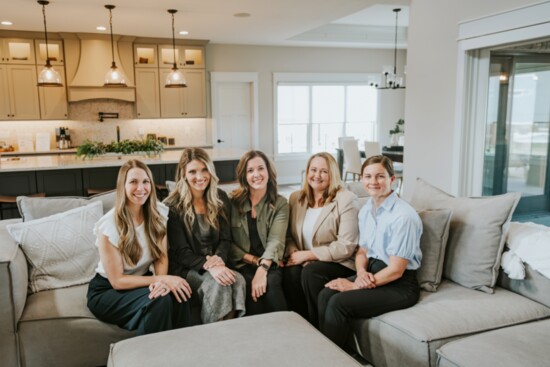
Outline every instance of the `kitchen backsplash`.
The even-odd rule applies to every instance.
[[[11,145],[19,151],[18,142],[20,138],[32,139],[36,143],[36,133],[49,133],[51,150],[55,150],[55,128],[60,126],[69,127],[73,147],[80,144],[86,139],[102,141],[106,143],[116,140],[116,127],[120,126],[120,140],[141,138],[140,133],[147,134],[154,134],[158,137],[175,138],[175,146],[198,146],[211,145],[210,139],[208,135],[207,120],[203,118],[173,119],[134,119],[135,113],[133,103],[115,100],[103,99],[69,103],[69,120],[4,121],[0,121],[0,144]],[[119,113],[119,119],[105,118],[103,122],[99,122],[99,112]]]

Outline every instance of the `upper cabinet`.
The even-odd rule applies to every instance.
[[[48,40],[47,51],[46,48],[46,44],[44,40],[35,40],[35,44],[36,62],[37,65],[45,65],[47,56],[48,55],[51,65],[64,65],[64,60],[63,45],[61,40]]]
[[[138,118],[193,118],[206,116],[206,108],[204,46],[185,46],[177,45],[175,50],[176,64],[186,77],[187,88],[164,88],[164,82],[174,63],[174,48],[170,45],[143,44],[135,43],[134,48],[134,61],[136,80],[136,109]]]
[[[0,64],[0,97],[3,101],[0,104],[0,119],[5,120],[27,120],[40,119],[40,112],[37,86],[36,65],[10,65]]]
[[[201,46],[184,46],[176,45],[175,55],[178,68],[205,68],[204,59],[204,48]],[[172,68],[174,61],[174,49],[172,45],[159,45],[159,66],[162,68]]]
[[[0,62],[4,64],[26,64],[35,65],[34,44],[33,39],[2,39],[0,46]]]

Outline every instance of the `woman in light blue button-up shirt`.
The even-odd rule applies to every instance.
[[[343,346],[349,334],[349,319],[370,318],[387,312],[410,307],[418,301],[420,290],[416,276],[421,260],[420,239],[422,232],[422,222],[414,209],[391,189],[395,179],[392,161],[385,156],[373,156],[366,160],[362,167],[362,182],[370,197],[359,213],[359,248],[355,258],[356,275],[349,278],[339,278],[327,283],[319,296],[319,316],[320,330],[336,344]]]

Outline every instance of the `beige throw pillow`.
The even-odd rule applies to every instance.
[[[92,202],[101,201],[103,205],[103,212],[106,213],[115,205],[116,195],[116,190],[106,192],[89,197],[33,197],[21,196],[17,197],[17,204],[23,221],[29,221],[45,217],[90,204]]]
[[[102,202],[95,202],[91,204],[47,217],[31,221],[8,225],[7,230],[14,239],[21,247],[29,264],[29,287],[31,293],[86,283],[94,276],[99,257],[93,233],[93,226],[103,216]]]
[[[483,291],[489,293],[493,293],[493,288],[497,280],[501,257],[504,245],[506,232],[513,212],[520,198],[521,193],[509,193],[502,195],[478,198],[456,197],[448,194],[419,178],[416,185],[411,202],[412,206],[419,210],[451,208],[453,212],[451,219],[448,242],[446,251],[443,275],[447,278],[466,287]]]
[[[420,287],[426,291],[435,292],[441,281],[450,224],[452,213],[452,209],[442,209],[438,210],[423,210],[418,213],[421,219],[423,226],[423,232],[421,238],[420,245],[422,253],[422,258],[421,265],[417,273],[417,277]]]

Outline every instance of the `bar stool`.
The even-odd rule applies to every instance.
[[[102,189],[88,188],[86,190],[86,195],[89,197],[94,195],[99,194],[112,190],[113,189],[106,188]]]
[[[7,210],[16,209],[17,207],[16,202],[17,196],[14,196],[0,195],[0,220],[4,220],[4,211]],[[21,196],[36,197],[46,197],[45,193],[35,193],[37,194],[23,195],[19,195]]]

